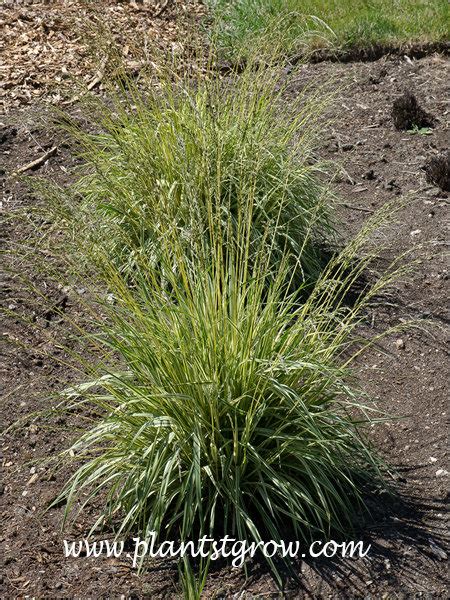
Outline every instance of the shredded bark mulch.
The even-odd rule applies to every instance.
[[[124,63],[130,72],[135,72],[144,64],[156,59],[159,53],[182,54],[186,49],[186,45],[195,43],[196,27],[206,9],[199,0],[161,0],[161,2],[124,0],[101,0],[97,2],[89,2],[85,0],[59,0],[51,2],[4,0],[0,20],[3,38],[1,75],[3,82],[1,101],[6,112],[28,105],[39,99],[56,104],[69,99],[74,82],[83,82],[91,89],[102,84],[102,75],[110,58],[109,54],[119,48]],[[99,47],[99,32],[103,46]]]

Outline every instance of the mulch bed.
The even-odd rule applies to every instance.
[[[157,59],[159,53],[183,54],[188,44],[194,44],[196,26],[206,11],[200,0],[164,0],[160,2],[124,0],[103,0],[96,2],[81,0],[34,1],[4,0],[0,20],[3,38],[2,63],[1,69],[3,84],[1,99],[6,111],[33,104],[39,99],[52,104],[70,101],[74,83],[95,87],[101,86],[101,76],[111,53],[118,50],[125,66],[131,74],[136,72],[141,66]],[[102,46],[98,46],[98,34],[101,30]]]

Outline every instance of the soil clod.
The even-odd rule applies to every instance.
[[[442,190],[446,192],[450,191],[450,150],[439,155],[433,157],[427,162],[425,166],[426,178],[428,182],[438,187]]]
[[[373,169],[371,169],[365,173],[362,177],[363,179],[370,180],[374,180],[377,178],[375,173]]]
[[[5,126],[1,128],[0,133],[0,145],[7,144],[11,142],[13,138],[17,135],[17,129],[18,128]]]
[[[434,127],[435,119],[420,106],[415,95],[408,91],[394,101],[392,109],[392,115],[395,128],[399,130],[409,130],[415,127],[420,128]]]

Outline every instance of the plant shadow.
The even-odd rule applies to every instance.
[[[368,493],[365,499],[370,514],[360,520],[351,536],[344,540],[334,537],[335,541],[363,541],[364,549],[370,548],[366,557],[343,558],[340,554],[330,558],[308,556],[292,562],[290,570],[280,562],[278,566],[283,582],[279,597],[322,597],[321,592],[337,597],[365,597],[371,592],[371,584],[377,581],[392,590],[414,589],[420,579],[426,582],[431,566],[437,571],[436,583],[446,586],[447,581],[446,570],[435,566],[446,562],[446,531],[444,519],[440,525],[436,518],[430,520],[430,515],[445,512],[445,501],[435,498],[425,499],[406,490],[404,476],[415,472],[415,478],[419,481],[421,467],[398,467],[397,472],[398,484],[394,493]],[[261,582],[271,579],[270,571],[264,558],[256,558],[249,564],[245,588],[250,589],[254,585],[260,589]],[[221,569],[224,565],[211,565],[210,573]],[[423,486],[427,480],[422,477]],[[285,542],[293,541],[286,537]]]

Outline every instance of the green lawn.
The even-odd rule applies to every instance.
[[[271,45],[275,43],[287,54],[303,49],[308,50],[324,47],[336,48],[367,47],[377,44],[398,45],[409,42],[433,42],[449,39],[449,0],[236,0],[210,0],[217,23],[218,44],[231,56],[246,54],[255,42],[260,45],[262,40],[269,40]]]

